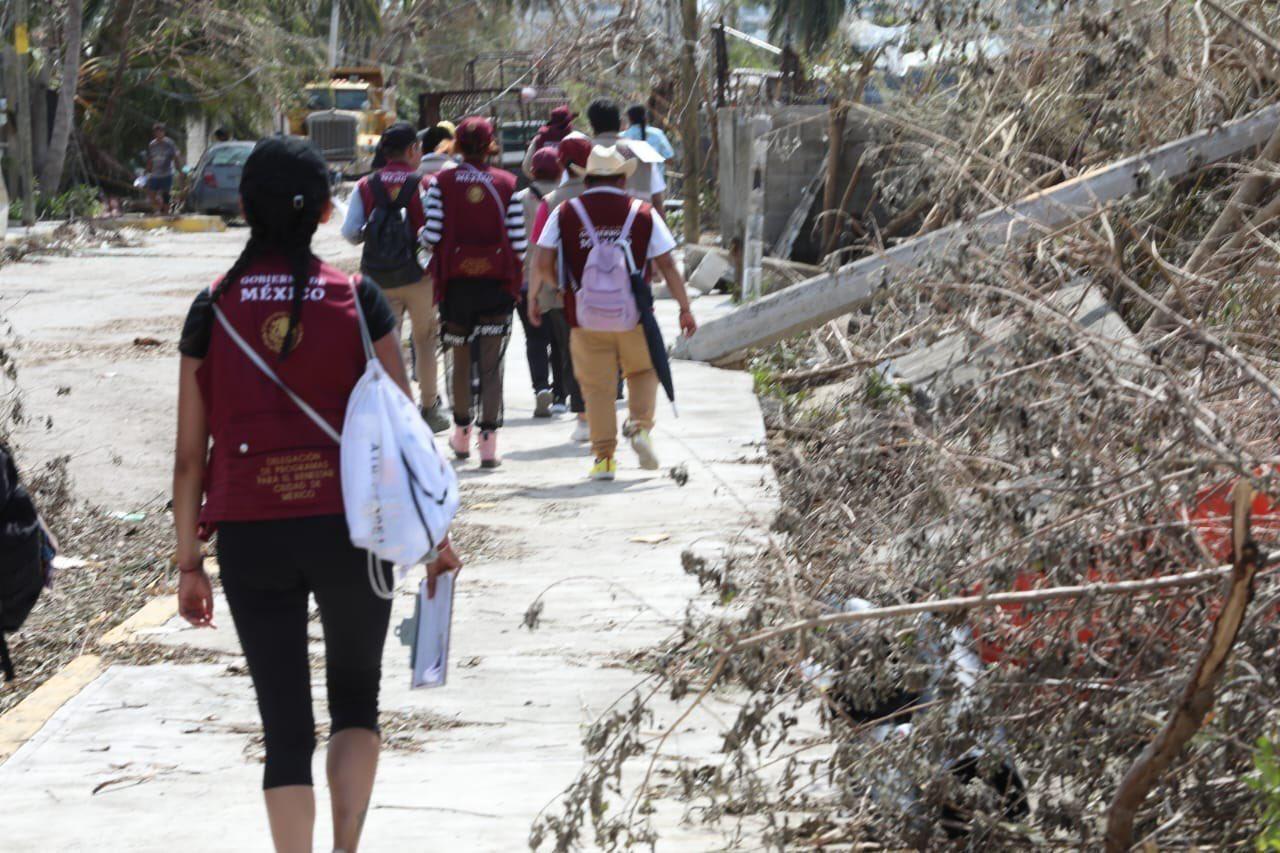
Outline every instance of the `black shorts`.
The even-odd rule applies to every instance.
[[[442,339],[446,346],[459,346],[468,344],[477,337],[503,337],[510,334],[515,301],[508,291],[505,281],[490,279],[455,279],[448,282],[441,307]]]

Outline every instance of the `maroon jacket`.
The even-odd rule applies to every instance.
[[[207,354],[197,374],[213,444],[206,470],[201,526],[210,532],[221,521],[268,520],[343,513],[338,446],[250,361],[218,322],[214,323]],[[285,384],[341,432],[348,399],[366,364],[355,306],[355,291],[349,275],[316,261],[291,354],[281,361],[279,354],[291,311],[292,277],[285,258],[263,258],[220,296],[216,304],[240,335],[263,357]]]
[[[566,201],[559,207],[559,222],[563,262],[567,285],[564,294],[566,320],[573,326],[577,325],[575,292],[581,279],[591,248],[589,237],[572,205]],[[618,237],[626,220],[633,198],[623,192],[597,189],[588,191],[578,197],[601,239],[612,240]],[[643,202],[631,227],[630,244],[634,261],[640,269],[646,267],[649,242],[653,233],[652,205]]]
[[[385,187],[389,198],[394,201],[406,180],[419,177],[417,171],[400,162],[391,162],[378,172]],[[426,219],[420,192],[415,192],[408,201],[406,213],[414,235],[424,226]],[[360,179],[357,185],[366,219],[371,215],[375,205],[373,191],[369,185],[370,175]]]
[[[432,255],[429,271],[437,284],[435,295],[437,301],[443,300],[446,289],[461,280],[498,278],[504,281],[510,295],[518,298],[523,282],[523,264],[508,235],[507,214],[517,187],[516,177],[507,171],[489,166],[468,168],[467,164],[435,174],[434,182],[440,193],[443,212],[443,231]],[[486,271],[472,268],[482,248],[494,250],[492,268]],[[497,192],[498,200],[484,185],[488,181]]]

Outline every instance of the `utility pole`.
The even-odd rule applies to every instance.
[[[338,45],[340,22],[340,15],[341,5],[340,0],[332,0],[329,29],[328,54],[328,62],[331,70],[338,66]]]
[[[24,225],[30,227],[36,223],[36,209],[32,140],[32,128],[30,98],[30,81],[28,71],[29,42],[28,23],[29,17],[28,0],[15,0],[14,44],[17,58],[16,68],[17,94],[16,112],[17,116],[18,167],[19,191],[22,202],[22,217]]]
[[[681,134],[684,152],[684,164],[683,216],[685,241],[689,244],[698,243],[700,236],[700,200],[699,195],[701,180],[699,128],[699,101],[696,67],[696,49],[698,42],[698,13],[697,0],[681,0],[683,45],[680,62],[680,73],[684,99],[681,121]]]

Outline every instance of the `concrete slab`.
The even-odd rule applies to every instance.
[[[507,463],[494,473],[462,468],[472,555],[458,585],[450,684],[436,691],[409,691],[408,652],[389,635],[384,656],[383,712],[411,724],[417,748],[384,752],[367,831],[365,849],[503,851],[527,849],[530,825],[584,766],[581,739],[586,727],[643,679],[628,659],[676,632],[688,606],[711,608],[679,566],[683,548],[713,553],[759,539],[775,511],[774,482],[763,451],[764,431],[749,375],[686,362],[674,364],[681,418],[661,404],[655,436],[664,471],[644,473],[624,449],[617,483],[589,483],[587,451],[568,442],[570,420],[534,421],[522,340],[513,340],[507,367],[507,428],[500,434]],[[114,666],[93,677],[0,767],[0,806],[5,814],[5,850],[267,850],[254,701],[223,600],[217,601],[218,629],[194,632],[159,606],[116,638],[196,647],[224,654],[215,663]],[[42,292],[50,278],[26,270],[20,280],[34,302],[18,306],[16,321],[32,341],[78,335],[107,317],[152,316],[170,341],[190,292],[227,266],[240,241],[217,234],[156,236],[138,255],[103,253],[99,276],[112,282],[92,311],[71,298],[76,289],[64,271],[54,293]],[[57,420],[68,425],[40,446],[45,451],[92,444],[91,432],[115,453],[143,463],[115,467],[101,454],[84,453],[76,470],[99,496],[148,496],[165,492],[172,413],[173,353],[150,357],[134,368],[147,382],[89,383],[73,407],[51,393],[39,399],[66,407]],[[733,719],[733,707],[712,703],[667,744],[661,766],[677,755],[715,755],[716,733]],[[684,821],[679,805],[663,805],[656,818],[663,831],[662,851],[724,849],[720,835]],[[23,383],[57,383],[62,375],[126,370],[118,358],[90,355],[21,371]],[[116,424],[108,433],[90,424],[93,402],[110,412],[143,411],[150,417]],[[323,784],[319,778],[318,850],[329,841]],[[538,630],[520,627],[525,611],[538,599],[543,606]],[[697,302],[704,318],[728,310],[722,297]],[[413,608],[408,588],[397,597],[393,624]],[[688,467],[689,483],[681,488],[664,472],[675,464]],[[325,720],[321,670],[313,685],[318,720]],[[661,320],[674,333],[675,305],[661,303]]]

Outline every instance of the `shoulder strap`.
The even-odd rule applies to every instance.
[[[626,219],[622,228],[617,242],[621,243],[628,242],[633,225],[640,209],[642,202],[638,199],[632,199]]]
[[[579,198],[574,198],[569,201],[570,205],[579,218],[581,224],[586,232],[592,248],[598,247],[601,243],[597,232],[592,221],[586,211],[584,206]]]
[[[298,408],[312,420],[322,431],[336,442],[340,443],[340,434],[320,415],[308,404],[287,386],[265,361],[243,338],[235,329],[216,303],[212,306],[216,317],[230,337],[258,369],[284,392]],[[360,311],[357,293],[357,310]]]
[[[394,207],[397,209],[406,208],[412,198],[412,195],[418,191],[420,177],[416,175],[413,175],[404,182],[394,202]]]

